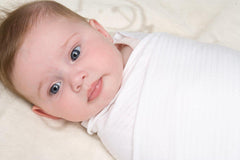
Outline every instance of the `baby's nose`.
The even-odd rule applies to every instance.
[[[83,71],[79,72],[78,72],[74,74],[72,74],[71,81],[71,86],[73,90],[73,91],[78,92],[79,92],[86,77],[87,77],[87,73]]]

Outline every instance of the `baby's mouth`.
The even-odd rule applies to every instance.
[[[88,101],[91,101],[98,97],[102,89],[102,78],[99,79],[92,83],[90,88],[88,90]]]

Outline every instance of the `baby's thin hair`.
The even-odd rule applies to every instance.
[[[15,10],[11,12],[5,12],[3,19],[1,16],[0,33],[0,80],[4,86],[14,93],[26,100],[15,88],[12,82],[11,76],[13,71],[14,63],[14,59],[18,50],[21,46],[23,42],[25,36],[28,31],[42,19],[51,16],[60,16],[74,19],[79,20],[83,22],[87,22],[87,20],[81,16],[60,4],[54,1],[33,1],[35,2],[30,2],[23,5],[19,7]]]

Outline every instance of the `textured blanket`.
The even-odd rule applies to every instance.
[[[134,77],[137,79],[143,79],[143,86],[135,91],[141,91],[134,134],[134,160],[240,160],[240,57],[240,53],[236,51],[215,45],[210,45],[175,37],[165,34],[152,35],[144,39],[136,49],[139,52],[145,56],[145,64],[142,64],[142,68],[137,68],[144,73],[142,77]]]

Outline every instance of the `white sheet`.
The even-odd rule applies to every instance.
[[[179,35],[196,39],[202,41],[212,43],[218,43],[240,50],[240,0],[167,0],[125,0],[121,1],[117,0],[56,0],[77,12],[91,18],[95,18],[106,27],[109,31],[113,32],[119,30],[134,31],[155,32],[159,31],[164,32],[168,32]],[[102,159],[107,160],[112,159],[97,138],[88,136],[85,131],[80,128],[78,124],[67,123],[63,121],[53,121],[35,116],[31,111],[29,105],[9,93],[1,87],[0,90],[0,159],[5,159],[12,160],[19,159],[30,160],[34,159],[55,160],[63,160],[67,159],[71,160],[80,159]],[[17,5],[22,2],[31,0],[0,0],[0,6],[8,7],[13,5]]]

